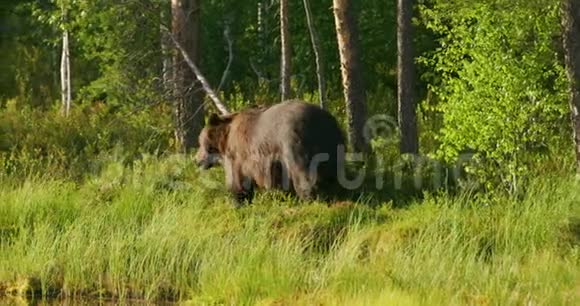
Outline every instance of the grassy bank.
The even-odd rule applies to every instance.
[[[403,206],[390,202],[374,208],[361,203],[342,203],[330,206],[324,203],[301,203],[276,193],[260,194],[254,205],[237,210],[232,208],[223,190],[211,187],[219,172],[200,175],[190,163],[178,157],[140,162],[129,168],[112,162],[102,174],[80,184],[44,176],[32,177],[23,182],[13,182],[6,178],[0,183],[0,290],[11,295],[47,295],[64,297],[129,298],[188,301],[194,304],[359,305],[523,305],[578,305],[580,301],[580,184],[571,179],[542,180],[534,183],[526,197],[518,200],[501,197],[431,195]]]

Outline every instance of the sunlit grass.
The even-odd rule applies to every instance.
[[[429,195],[402,208],[386,203],[376,208],[350,202],[335,206],[325,203],[302,203],[278,193],[259,194],[253,205],[235,210],[222,188],[208,188],[222,173],[200,174],[186,159],[174,158],[146,160],[129,168],[112,162],[100,175],[78,184],[44,176],[16,184],[7,181],[0,183],[0,288],[13,295],[119,298],[189,301],[193,304],[382,305],[511,305],[574,305],[580,302],[580,183],[562,178],[535,182],[525,198],[517,200],[500,196],[491,198],[471,196]]]

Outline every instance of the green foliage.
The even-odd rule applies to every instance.
[[[149,112],[127,113],[123,117],[113,116],[106,107],[100,110],[96,107],[76,108],[67,119],[55,111],[45,112],[27,109],[21,110],[8,110],[0,112],[0,168],[2,168],[2,176],[23,176],[43,170],[54,175],[59,174],[65,176],[82,177],[92,171],[98,171],[103,160],[112,154],[115,158],[130,161],[140,157],[144,153],[162,153],[170,148],[170,120],[165,116],[159,116],[160,110],[150,110]]]
[[[137,106],[158,103],[162,100],[162,94],[160,83],[162,55],[160,45],[160,28],[162,1],[127,1],[117,5],[111,5],[110,1],[98,0],[100,1],[79,1],[71,13],[70,22],[75,41],[79,44],[79,55],[98,69],[98,77],[92,80],[82,89],[81,98],[88,99],[100,99],[104,97],[109,104],[113,104]]]
[[[516,191],[519,179],[523,176],[549,152],[561,150],[563,144],[568,146],[565,135],[569,135],[565,73],[559,58],[554,38],[559,34],[559,2],[538,1],[487,0],[477,2],[455,1],[435,1],[422,7],[422,17],[426,26],[439,36],[439,47],[431,54],[421,59],[431,70],[427,77],[432,83],[431,88],[440,100],[437,110],[443,115],[443,126],[439,140],[442,144],[437,154],[448,161],[453,161],[464,153],[474,153],[474,163],[469,170],[490,186],[501,181],[509,190]]]
[[[16,99],[16,103],[21,106],[27,105],[47,109],[53,103],[58,94],[58,90],[54,73],[59,65],[59,52],[50,45],[45,43],[47,37],[53,37],[57,34],[52,28],[38,22],[32,17],[27,5],[29,1],[3,1],[0,5],[0,51],[1,55],[0,60],[0,108],[6,99]],[[39,6],[45,5],[47,1],[38,1]]]

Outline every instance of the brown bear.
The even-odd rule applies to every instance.
[[[249,109],[225,116],[211,115],[206,126],[202,131],[199,138],[199,149],[196,156],[197,163],[202,168],[207,169],[219,164],[224,166],[227,189],[232,192],[238,205],[245,201],[252,202],[254,187],[265,189],[281,189],[294,192],[303,200],[312,199],[321,186],[336,183],[339,169],[343,166],[343,155],[345,143],[343,134],[335,118],[330,113],[313,104],[294,100],[267,107]]]

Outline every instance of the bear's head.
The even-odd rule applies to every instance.
[[[207,124],[200,133],[199,140],[199,148],[196,155],[196,161],[199,166],[204,169],[208,169],[214,166],[221,164],[223,155],[225,153],[229,129],[229,125],[232,119],[232,115],[220,116],[212,113],[209,118]]]

